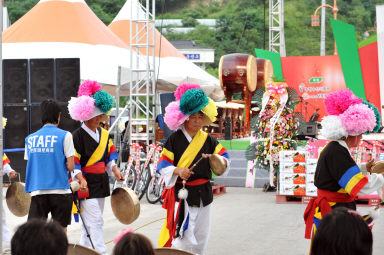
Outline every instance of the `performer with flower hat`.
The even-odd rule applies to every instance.
[[[101,90],[101,85],[94,81],[86,80],[80,85],[77,98],[71,98],[68,105],[70,115],[74,120],[78,120],[83,122],[80,128],[73,132],[73,138],[75,150],[75,169],[72,177],[74,181],[79,181],[82,188],[77,193],[78,198],[86,198],[80,202],[83,218],[80,244],[91,248],[92,242],[96,251],[102,254],[107,254],[103,236],[103,214],[105,198],[110,195],[110,191],[108,175],[113,173],[118,181],[123,179],[123,176],[117,167],[115,161],[118,157],[115,147],[109,134],[105,129],[99,127],[99,124],[113,106],[113,98],[105,91]],[[87,229],[90,235],[90,239],[87,235]],[[88,187],[84,187],[84,182]]]
[[[174,93],[176,101],[172,102],[166,107],[164,119],[169,128],[175,131],[167,140],[163,149],[157,170],[165,177],[166,188],[162,196],[165,200],[163,206],[167,211],[167,217],[160,234],[158,247],[171,246],[198,254],[204,254],[209,235],[210,223],[210,211],[213,195],[210,181],[212,174],[208,159],[208,154],[218,154],[226,160],[226,173],[229,168],[229,155],[223,146],[213,137],[200,129],[216,120],[217,110],[214,103],[197,84],[181,84]],[[183,187],[183,180],[186,180],[185,186],[187,193]],[[205,158],[196,165],[201,157]],[[190,168],[196,164],[191,172]]]
[[[363,134],[367,132],[377,131],[380,127],[380,114],[374,114],[378,111],[374,106],[369,103],[357,98],[349,89],[334,92],[329,94],[325,100],[326,109],[329,115],[324,117],[321,123],[322,127],[321,131],[321,135],[327,139],[331,140],[322,151],[319,157],[315,175],[315,185],[318,189],[318,197],[312,198],[305,211],[304,216],[306,227],[305,238],[311,238],[311,231],[313,226],[313,234],[321,219],[334,208],[339,207],[346,207],[352,210],[356,210],[355,198],[359,195],[371,194],[373,192],[380,191],[384,185],[384,178],[382,174],[369,173],[374,161],[367,162],[367,173],[363,173],[352,157],[350,152],[350,148],[358,146]],[[372,215],[365,217],[367,223],[372,222]]]

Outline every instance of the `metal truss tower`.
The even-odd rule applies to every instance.
[[[130,143],[136,143],[139,141],[145,141],[147,144],[155,142],[155,125],[156,111],[155,107],[156,95],[156,80],[155,57],[155,0],[144,0],[142,4],[137,0],[131,0],[131,6],[130,41],[130,96],[129,100],[130,114],[129,128],[130,132]],[[144,130],[139,134],[140,127]]]
[[[284,0],[269,0],[269,51],[279,53],[281,57],[285,57],[286,55],[285,41],[284,30]]]

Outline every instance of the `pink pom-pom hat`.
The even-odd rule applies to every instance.
[[[129,233],[133,232],[133,229],[131,228],[124,228],[126,229],[122,229],[119,233],[113,240],[114,243],[117,244],[123,236],[124,236]]]
[[[170,129],[175,131],[176,130],[189,118],[189,115],[186,115],[181,112],[179,108],[179,101],[175,101],[173,102],[172,102],[165,108],[164,121]]]
[[[376,118],[374,113],[372,109],[370,109],[367,105],[363,104],[354,104],[349,107],[346,111],[339,116],[341,121],[347,132],[349,136],[356,136],[373,130],[376,124]]]
[[[78,93],[78,97],[85,95],[86,96],[90,96],[94,95],[94,94],[102,89],[101,85],[95,81],[91,80],[86,80],[79,86]]]
[[[72,119],[81,121],[85,121],[91,119],[95,113],[96,112],[95,101],[92,97],[86,96],[84,95],[77,98],[72,97],[71,99],[68,103],[68,107],[69,113]]]
[[[181,97],[187,90],[192,89],[201,89],[200,85],[196,84],[187,83],[184,83],[180,84],[174,93],[174,94],[176,101],[180,101],[181,99]]]
[[[328,114],[333,115],[339,115],[343,113],[345,111],[352,105],[361,103],[363,101],[362,99],[358,99],[349,89],[343,89],[345,90],[341,90],[333,92],[328,95],[324,101]]]

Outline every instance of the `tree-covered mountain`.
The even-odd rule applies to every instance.
[[[217,76],[217,65],[221,55],[237,52],[254,54],[254,48],[268,48],[268,14],[269,0],[156,0],[156,19],[163,19],[178,18],[189,24],[196,24],[193,20],[207,18],[217,19],[217,24],[215,28],[210,28],[200,25],[196,25],[196,29],[186,34],[167,33],[166,37],[173,40],[178,39],[193,39],[197,45],[215,48],[216,62],[208,67],[208,71]],[[321,4],[321,0],[284,0],[284,17],[286,50],[287,56],[308,55],[319,55],[320,47],[320,27],[311,27],[311,17],[317,7]],[[339,10],[338,19],[355,26],[357,40],[361,42],[364,31],[372,30],[376,19],[375,6],[379,4],[384,4],[384,0],[338,0],[337,4]],[[86,0],[86,2],[99,18],[107,25],[111,22],[125,2],[124,0]],[[39,0],[5,0],[5,4],[8,8],[10,20],[14,22],[34,6]],[[327,8],[326,49],[326,54],[333,54],[333,36],[328,18],[333,16],[331,9]],[[327,4],[333,4],[333,0],[327,0]],[[157,28],[161,31],[168,28]]]

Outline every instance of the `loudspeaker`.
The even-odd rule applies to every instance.
[[[41,115],[40,106],[41,105],[38,104],[34,105],[29,108],[30,112],[30,122],[29,120],[30,126],[30,133],[33,133],[40,129],[42,126]]]
[[[232,122],[230,117],[226,117],[225,120],[224,124],[225,128],[225,140],[232,140],[233,136],[232,135]]]
[[[20,152],[6,152],[7,157],[9,158],[11,162],[10,164],[13,169],[20,174],[20,178],[22,182],[25,182],[26,170],[27,160],[24,160],[24,151]],[[4,182],[7,182],[7,179],[5,179]],[[17,179],[13,179],[14,182]],[[6,176],[7,175],[3,176],[6,177]]]
[[[19,103],[26,104],[27,102],[28,75],[28,60],[4,60],[3,63],[3,103],[7,104],[8,103]]]
[[[26,106],[4,106],[4,115],[7,119],[7,124],[4,130],[4,148],[24,148],[25,144],[25,138],[28,134],[28,110]]]
[[[305,138],[305,136],[316,137],[319,128],[319,124],[315,122],[301,122],[299,123],[299,127],[298,136]]]
[[[56,59],[55,63],[56,75],[56,98],[58,101],[65,102],[69,101],[71,97],[76,97],[78,88],[80,84],[80,59]]]
[[[161,92],[160,97],[161,108],[162,112],[164,118],[165,110],[165,109],[168,105],[170,103],[173,101],[175,101],[174,93],[162,93]],[[169,129],[169,128],[164,121],[164,139],[166,140],[170,134],[171,135],[173,132],[173,131]]]
[[[61,108],[61,113],[60,122],[58,127],[62,129],[67,131],[72,132],[79,127],[80,127],[81,123],[72,119],[69,114],[68,109],[67,107],[68,103],[60,103],[59,101],[60,110]],[[30,108],[30,116],[31,133],[35,132],[41,128],[42,127],[41,116],[40,106],[39,105],[35,105],[31,107]]]
[[[81,123],[72,119],[69,114],[68,107],[68,103],[59,103],[61,109],[61,113],[60,122],[58,127],[64,130],[66,130],[70,132],[72,132],[79,127],[80,127]]]
[[[46,99],[50,98],[54,98],[54,59],[30,59],[30,85],[31,101],[32,103],[37,102],[41,102]]]

